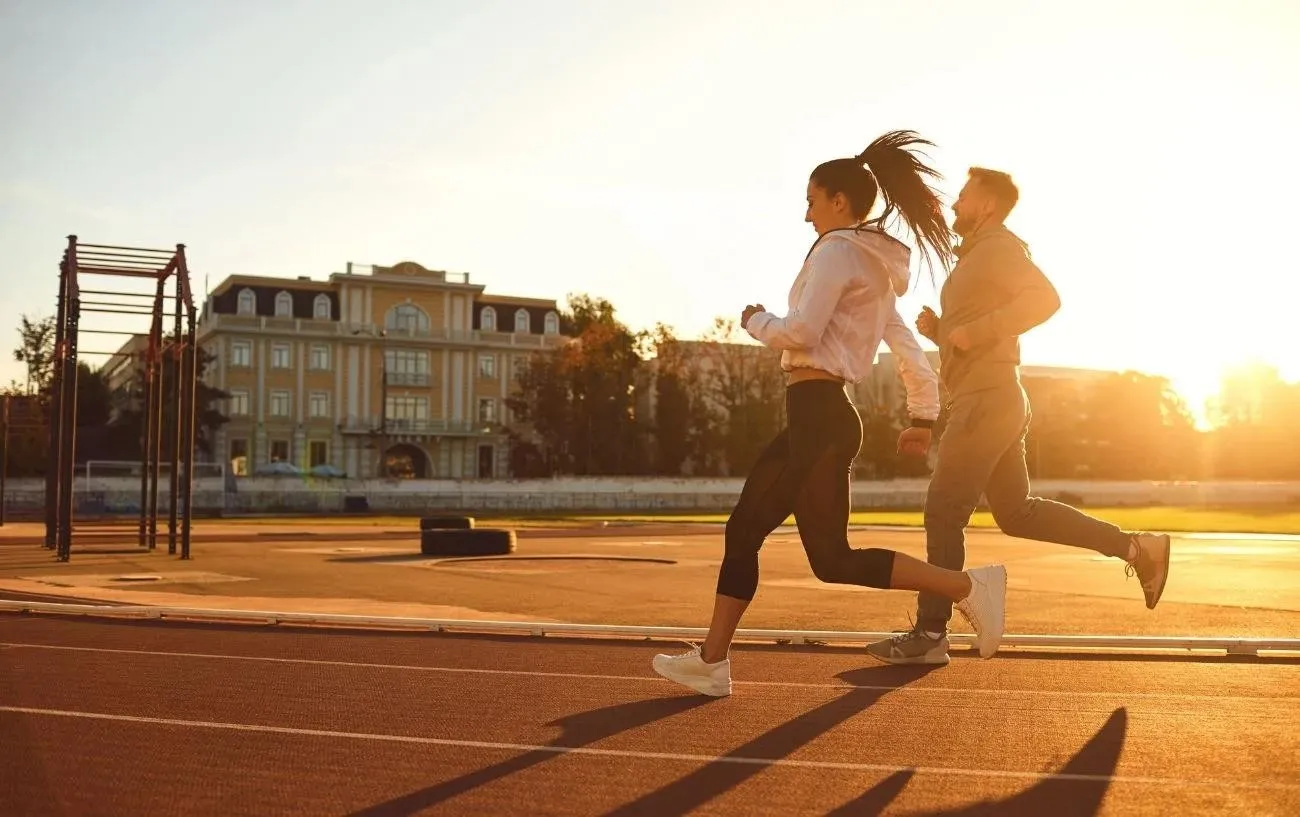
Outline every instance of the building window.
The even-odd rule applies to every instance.
[[[480,378],[493,378],[495,375],[495,355],[489,354],[483,354],[478,356],[478,370]]]
[[[271,349],[271,368],[286,369],[290,367],[290,345],[287,343],[274,343]]]
[[[385,411],[386,426],[391,429],[400,429],[411,428],[427,422],[428,418],[428,398],[405,395],[396,396],[391,394],[386,400]]]
[[[325,392],[312,392],[309,397],[309,407],[310,417],[315,418],[327,418],[331,416],[329,394]]]
[[[229,443],[229,466],[233,475],[238,476],[248,476],[248,455],[249,441],[245,439],[231,439]]]
[[[480,445],[478,448],[478,467],[477,472],[478,478],[485,479],[489,479],[493,477],[494,473],[494,447],[490,445]]]
[[[545,315],[544,322],[544,333],[550,335],[559,334],[559,317],[555,312],[550,311]]]
[[[251,316],[256,314],[256,297],[254,292],[249,289],[244,289],[239,292],[237,300],[237,314],[243,316]]]
[[[424,350],[398,349],[387,349],[384,353],[384,374],[389,385],[411,387],[428,387],[430,366],[429,353]]]
[[[480,313],[480,331],[491,332],[496,332],[496,312],[494,308],[490,306],[485,306]]]
[[[231,416],[247,416],[250,412],[250,398],[248,390],[231,390],[228,402],[228,414]]]
[[[288,417],[290,414],[290,393],[286,390],[275,390],[270,393],[270,415],[276,417]]]
[[[492,423],[496,421],[496,401],[492,398],[480,398],[478,404],[478,421],[481,423]]]
[[[530,332],[531,326],[531,321],[530,316],[527,310],[520,308],[515,312],[514,329],[515,333],[526,333]]]
[[[385,320],[385,329],[412,334],[423,334],[429,331],[430,324],[428,315],[420,308],[413,304],[407,303],[397,305],[388,310]]]
[[[328,464],[328,442],[321,440],[314,440],[309,442],[309,468],[316,468],[320,466]]]
[[[513,380],[519,380],[522,376],[526,368],[527,362],[526,356],[522,355],[515,355],[511,357],[511,371]]]
[[[283,291],[277,294],[275,301],[275,317],[293,317],[293,300],[291,295],[287,292]]]
[[[248,341],[232,341],[230,349],[230,365],[233,367],[247,367],[251,366],[251,343]]]
[[[328,370],[330,367],[330,349],[329,345],[323,344],[312,344],[310,351],[310,368],[314,370]]]
[[[329,296],[323,293],[316,296],[313,306],[313,317],[317,320],[330,320],[332,316],[331,302]]]
[[[290,458],[289,453],[289,442],[286,440],[273,440],[270,444],[270,458],[272,462],[288,462]]]

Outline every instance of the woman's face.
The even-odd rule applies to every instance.
[[[827,191],[810,178],[807,188],[807,206],[805,221],[812,224],[818,235],[823,235],[830,230],[854,226],[857,221],[853,218],[848,197],[841,192],[829,197]]]

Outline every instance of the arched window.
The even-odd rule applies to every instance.
[[[480,331],[493,332],[497,331],[496,322],[496,312],[494,308],[490,306],[485,306],[480,313]]]
[[[419,307],[411,303],[397,304],[389,309],[385,318],[385,329],[411,333],[428,333],[430,325],[429,316]]]
[[[544,333],[550,335],[559,334],[559,316],[553,311],[548,311],[545,316],[544,321]]]
[[[282,291],[277,294],[275,301],[275,317],[293,317],[293,298],[288,292]]]
[[[314,300],[313,309],[313,317],[318,320],[330,320],[332,316],[331,302],[328,295],[323,293],[317,295]]]
[[[254,292],[250,289],[241,289],[238,295],[237,302],[237,314],[249,316],[256,314],[256,297]]]
[[[514,331],[517,333],[529,333],[531,326],[530,316],[527,310],[521,308],[516,311],[514,321]]]

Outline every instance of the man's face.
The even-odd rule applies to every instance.
[[[996,204],[991,197],[984,191],[976,180],[971,179],[964,185],[952,207],[955,218],[953,225],[954,232],[964,238],[969,236],[985,222],[992,214]]]

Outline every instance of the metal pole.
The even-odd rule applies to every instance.
[[[168,554],[175,555],[177,548],[178,520],[178,509],[180,486],[180,458],[182,439],[182,405],[187,381],[183,375],[185,348],[182,323],[182,304],[178,297],[174,303],[174,321],[173,330],[175,339],[171,366],[176,387],[173,394],[167,403],[171,410],[173,421],[168,435],[172,443],[170,466],[169,490]],[[178,277],[176,289],[179,295],[180,286]]]
[[[46,414],[48,426],[48,440],[45,495],[46,528],[45,549],[57,548],[58,512],[60,492],[59,467],[61,460],[60,452],[63,444],[62,421],[62,368],[60,364],[66,333],[69,253],[66,249],[60,267],[60,275],[53,359],[51,363],[51,381],[46,399]],[[71,236],[70,243],[75,243],[75,236]],[[38,383],[38,396],[41,387]]]
[[[148,522],[149,472],[149,446],[152,416],[148,409],[151,404],[154,377],[152,353],[146,352],[142,374],[143,381],[140,406],[142,410],[140,437],[141,453],[141,493],[139,515],[138,546],[147,547]]]
[[[60,495],[59,544],[59,561],[70,560],[75,491],[75,460],[78,382],[77,333],[79,317],[79,295],[76,290],[76,260],[74,249],[69,262],[69,295],[67,310],[68,326],[65,341],[63,384],[63,418],[64,439],[61,449],[61,465],[59,479],[63,486]]]
[[[0,421],[3,426],[2,436],[3,440],[3,451],[0,455],[0,527],[5,524],[6,487],[7,469],[7,460],[9,444],[11,398],[4,395],[2,414]]]
[[[191,305],[188,314],[189,322],[186,347],[188,368],[184,380],[186,396],[182,415],[186,429],[185,446],[186,456],[185,460],[183,489],[184,493],[184,508],[182,520],[181,549],[181,558],[187,561],[190,557],[194,461],[194,456],[196,445],[196,423],[198,412],[197,396],[198,374],[200,361],[196,338],[196,309]]]
[[[159,339],[159,353],[155,363],[155,385],[149,410],[151,414],[151,429],[150,434],[151,456],[150,465],[152,480],[150,490],[149,533],[148,549],[153,550],[157,544],[158,486],[160,475],[162,432],[162,406],[166,383],[165,351],[162,345],[161,315],[157,320],[157,327],[156,335]]]

